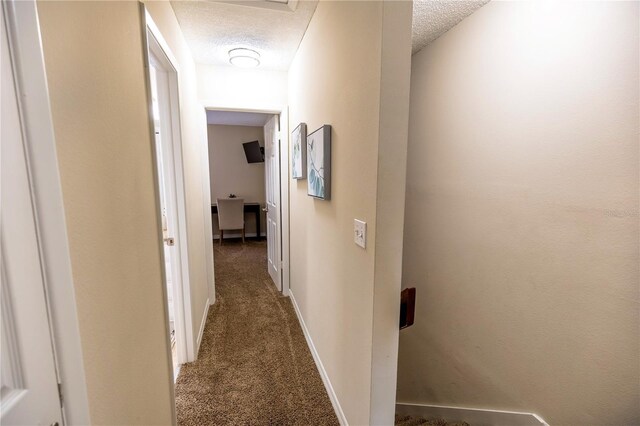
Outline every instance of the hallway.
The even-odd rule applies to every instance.
[[[198,360],[182,366],[176,385],[176,400],[178,424],[182,426],[193,425],[242,424],[265,425],[281,424],[296,425],[308,424],[321,425],[337,425],[338,421],[319,375],[290,301],[277,292],[267,272],[266,261],[266,242],[248,241],[244,243],[225,240],[224,245],[214,244],[216,291],[217,300],[209,312]]]

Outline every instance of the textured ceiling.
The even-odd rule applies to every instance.
[[[206,110],[207,118],[207,123],[210,124],[231,125],[242,126],[253,126],[260,127],[264,126],[269,119],[273,116],[272,114],[256,113],[225,111],[220,111]]]
[[[412,52],[415,53],[436,39],[485,4],[490,0],[414,0],[413,7],[412,46]]]
[[[317,0],[283,1],[227,1],[172,1],[171,3],[183,33],[197,63],[230,66],[228,52],[231,48],[246,47],[258,51],[261,55],[260,69],[288,70],[290,64],[317,5]]]
[[[228,51],[237,47],[248,47],[261,53],[261,69],[288,70],[288,69],[317,5],[317,0],[209,0],[207,1],[170,1],[183,33],[197,63],[231,66],[229,62]],[[412,52],[415,53],[436,39],[490,0],[413,0]]]

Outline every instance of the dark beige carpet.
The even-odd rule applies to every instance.
[[[176,385],[177,420],[179,426],[228,425],[338,425],[337,419],[308,347],[289,298],[282,297],[268,276],[266,262],[266,242],[248,242],[225,241],[222,247],[214,244],[216,303],[210,308],[197,361],[182,366]]]
[[[396,414],[395,419],[395,426],[471,426],[466,422],[462,421],[456,422],[449,422],[442,419],[428,419],[421,417],[417,417],[401,415]]]

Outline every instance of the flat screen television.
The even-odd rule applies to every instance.
[[[264,148],[262,148],[257,140],[251,142],[243,143],[244,152],[248,163],[255,163],[264,162]]]

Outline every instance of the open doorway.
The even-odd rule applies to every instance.
[[[288,174],[287,142],[280,130],[283,126],[284,117],[281,113],[217,110],[209,109],[207,113],[207,122],[213,231],[211,236],[219,246],[241,240],[244,234],[248,240],[262,241],[267,261],[267,270],[277,290],[286,295],[288,289],[288,251],[285,255],[284,246],[288,246],[288,210],[286,178]],[[235,230],[233,221],[229,221],[225,211],[234,199],[243,206],[236,209],[244,228]]]
[[[189,280],[184,183],[182,160],[177,69],[171,53],[149,16],[147,15],[148,69],[148,79],[154,141],[158,191],[158,212],[161,228],[163,245],[164,281],[167,315],[167,337],[171,351],[172,369],[174,382],[177,378],[181,364],[195,360],[191,320],[189,289]]]

